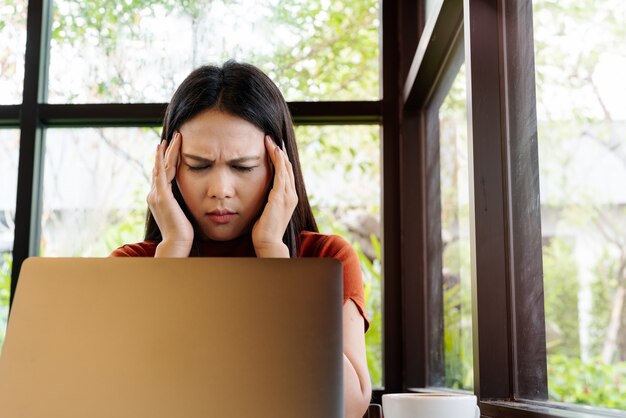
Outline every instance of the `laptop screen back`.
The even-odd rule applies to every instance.
[[[343,415],[341,306],[342,302],[341,263],[331,259],[276,259],[210,258],[160,259],[144,258],[74,259],[30,258],[23,264],[0,360],[0,416],[33,418],[108,417],[217,417],[265,417],[338,418]]]

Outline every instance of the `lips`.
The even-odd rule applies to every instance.
[[[216,210],[212,211],[207,214],[208,218],[213,222],[217,224],[226,224],[232,221],[236,217],[236,213],[229,210],[223,209],[225,210]]]

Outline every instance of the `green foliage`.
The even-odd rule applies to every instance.
[[[559,402],[573,403],[596,406],[601,405],[608,408],[626,410],[626,362],[617,363],[610,366],[598,359],[588,362],[584,362],[577,357],[570,357],[562,355],[548,355],[549,398]]]
[[[10,298],[10,294],[12,263],[12,257],[8,253],[2,254],[3,260],[0,265],[0,350],[3,344],[5,334]]]
[[[445,386],[449,388],[471,390],[473,386],[473,369],[471,313],[468,309],[471,305],[466,299],[468,295],[460,289],[462,284],[458,283],[444,290],[444,368],[445,372],[444,381]]]
[[[605,248],[595,267],[594,275],[594,279],[591,286],[593,298],[592,313],[595,322],[602,324],[609,324],[610,320],[612,304],[612,299],[617,289],[618,279],[624,273],[620,272],[619,258],[615,257]],[[602,352],[604,343],[606,338],[606,327],[595,327],[590,330],[591,344],[591,352],[595,355],[600,356]]]
[[[128,0],[110,5],[101,1],[66,0],[54,2],[51,43],[53,47],[62,45],[65,50],[95,49],[103,59],[100,63],[89,56],[76,71],[86,75],[85,85],[75,92],[63,91],[59,75],[53,74],[51,85],[63,99],[86,95],[98,101],[143,100],[156,94],[169,96],[170,85],[180,81],[180,75],[201,64],[218,63],[233,58],[258,65],[275,81],[289,100],[375,100],[380,97],[379,80],[379,2],[356,0],[310,2],[306,0],[277,0],[252,3],[244,0]],[[167,26],[166,31],[182,25],[191,29],[191,53],[177,59],[175,51],[166,51],[163,57],[159,51],[157,34],[149,28],[155,21]],[[134,67],[159,65],[165,85],[154,87],[161,91],[146,93],[134,89],[132,84],[141,77]],[[221,26],[235,27],[239,24],[253,26],[260,34],[259,39],[236,42],[229,34],[213,28]],[[152,58],[134,56],[128,52],[141,46],[158,51]],[[258,14],[242,18],[241,13]],[[220,12],[226,6],[228,13]],[[155,72],[148,66],[148,73]]]
[[[468,188],[468,166],[467,143],[465,66],[462,64],[439,111],[440,125],[440,182],[441,204],[441,233],[443,248],[442,258],[443,314],[443,337],[444,385],[449,388],[468,390],[473,389],[473,372],[470,261],[469,229],[469,203],[461,191]]]
[[[577,267],[572,246],[560,238],[554,238],[543,252],[545,313],[548,354],[557,353],[567,356],[580,356],[579,340],[578,293],[579,288]]]
[[[8,306],[10,298],[10,288],[12,265],[12,258],[10,254],[6,253],[2,254],[3,260],[0,269],[0,306]]]
[[[26,18],[27,0],[3,0],[0,4],[0,77],[3,86],[0,92],[0,103],[5,104],[14,104],[21,103],[22,96],[24,58],[24,49],[26,36]]]
[[[100,242],[98,253],[103,254],[109,254],[115,249],[125,244],[142,241],[144,236],[145,229],[146,213],[147,208],[140,203],[145,201],[145,197],[140,196],[140,192],[136,192],[134,202],[132,208],[129,212],[123,212],[117,211],[108,215],[111,220],[110,226],[106,229]]]
[[[281,87],[285,95],[295,100],[325,97],[330,97],[334,100],[358,99],[371,100],[379,98],[379,23],[378,1],[349,0],[333,1],[334,2],[299,0],[279,0],[274,8],[272,23],[277,27],[286,27],[293,36],[293,42],[283,45],[263,67]]]
[[[376,257],[373,261],[365,256],[356,242],[353,245],[360,259],[362,268],[364,284],[364,293],[366,304],[366,312],[370,322],[370,327],[365,335],[367,360],[372,387],[382,387],[382,326],[381,303],[381,281],[380,244],[379,240],[375,235],[371,235],[371,241],[375,249]]]
[[[12,29],[15,28],[25,29],[26,18],[27,0],[3,0],[2,5],[0,8],[0,32],[6,28]]]
[[[124,32],[133,33],[136,29],[136,23],[153,5],[165,3],[159,0],[128,0],[109,5],[101,1],[89,0],[87,1],[74,1],[54,2],[51,38],[60,42],[67,41],[78,47],[82,44],[97,45],[104,48],[108,55],[116,47],[119,36]]]
[[[448,287],[444,288],[444,371],[444,384],[447,388],[466,390],[472,390],[474,385],[472,333],[472,326],[470,293],[463,289],[461,282]]]
[[[324,225],[323,231],[332,232],[335,223],[340,230],[346,230],[345,221],[346,215],[355,211],[365,212],[375,216],[379,213],[380,201],[379,187],[380,181],[379,157],[380,147],[378,127],[362,126],[339,127],[335,126],[298,126],[296,130],[300,159],[307,188],[307,193],[317,221],[319,225]],[[347,194],[350,198],[346,199]]]

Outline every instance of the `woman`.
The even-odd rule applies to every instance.
[[[371,388],[365,352],[364,331],[369,326],[365,316],[362,280],[358,258],[348,242],[337,236],[319,234],[307,197],[302,176],[291,117],[286,103],[277,87],[263,72],[251,65],[229,61],[222,67],[206,66],[193,71],[178,88],[168,106],[165,116],[161,142],[157,147],[152,186],[147,199],[149,208],[144,242],[122,246],[113,252],[113,256],[181,257],[198,256],[286,257],[334,257],[342,262],[344,273],[343,331],[345,416],[361,418],[370,402]]]

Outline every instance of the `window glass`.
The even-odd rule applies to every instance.
[[[473,385],[472,328],[471,293],[471,272],[469,212],[469,185],[465,69],[464,64],[455,79],[440,109],[440,135],[439,139],[440,151],[440,172],[442,255],[443,302],[444,330],[444,385],[451,388],[471,390]]]
[[[308,195],[321,233],[339,234],[352,244],[361,260],[364,283],[367,315],[370,321],[370,327],[366,334],[367,358],[373,387],[382,387],[381,271],[380,242],[380,149],[379,138],[380,128],[376,126],[299,126],[296,130],[299,145],[299,152]]]
[[[143,237],[146,208],[146,197],[150,187],[155,149],[160,140],[160,129],[140,128],[83,128],[79,129],[47,129],[46,136],[41,244],[41,256],[83,257],[107,256],[114,249],[125,243],[143,241]]]
[[[19,148],[19,130],[13,129],[0,129],[0,191],[0,245],[0,351],[3,344],[7,321],[10,295],[12,256],[14,237],[15,206],[16,202],[17,175]]]
[[[626,410],[626,263],[626,123],[626,41],[626,3],[620,0],[586,1],[558,1],[536,0],[533,5],[536,71],[542,230],[549,396],[551,400]]]
[[[7,104],[18,104],[22,102],[22,97],[24,70],[24,56],[26,41],[26,28],[27,0],[4,0],[0,6],[0,46],[0,105]]]
[[[130,0],[113,4],[104,1],[56,0],[54,4],[51,43],[49,98],[50,103],[131,102],[167,102],[177,86],[192,69],[204,64],[220,64],[231,58],[255,64],[267,73],[280,87],[287,100],[374,100],[379,98],[379,2],[375,0],[310,1],[306,0],[187,0],[183,1],[161,0],[148,1]]]

